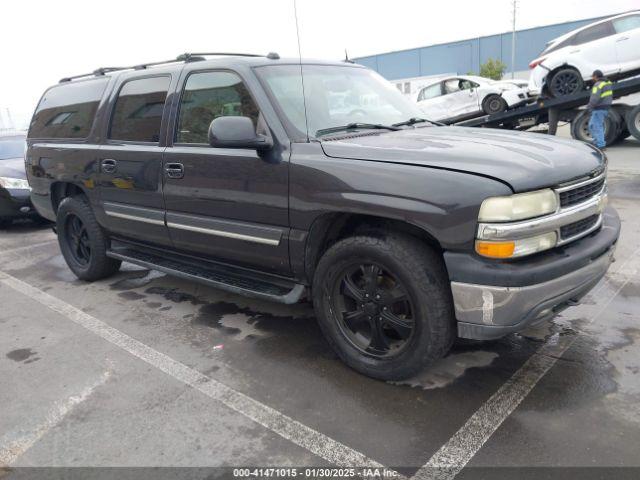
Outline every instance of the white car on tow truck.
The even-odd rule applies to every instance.
[[[486,114],[495,114],[526,103],[532,98],[529,94],[528,89],[517,83],[506,80],[497,81],[477,76],[454,76],[438,80],[428,84],[419,89],[416,99],[418,105],[428,119],[436,121],[454,122],[472,118]]]
[[[550,41],[539,57],[532,61],[529,66],[531,70],[529,88],[532,93],[558,97],[574,94],[583,90],[589,82],[594,70],[599,69],[610,79],[615,80],[640,74],[640,10],[616,16],[590,24]]]

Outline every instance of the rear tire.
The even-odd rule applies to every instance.
[[[64,198],[58,207],[56,227],[60,249],[69,267],[78,278],[87,281],[94,281],[108,277],[119,270],[121,261],[107,257],[106,253],[110,241],[97,221],[90,205],[83,195]]]
[[[564,68],[553,73],[547,82],[547,87],[549,94],[553,97],[559,97],[571,95],[579,92],[584,89],[584,82],[579,72],[572,68]]]
[[[571,134],[574,139],[589,143],[593,143],[593,140],[589,132],[588,125],[590,117],[590,113],[586,110],[583,110],[577,115],[571,123]],[[607,116],[605,122],[605,141],[607,146],[615,142],[620,133],[620,128],[622,119],[616,111],[612,109]]]
[[[483,100],[482,104],[482,108],[484,112],[488,115],[496,114],[507,110],[508,106],[506,102],[500,95],[494,94],[490,94]]]
[[[453,344],[456,327],[448,278],[441,256],[423,243],[411,237],[400,235],[388,235],[383,237],[361,236],[346,238],[333,245],[322,257],[315,272],[313,283],[313,300],[320,327],[328,342],[337,354],[348,366],[365,375],[382,380],[400,380],[414,375],[435,360],[444,356]]]
[[[626,126],[632,136],[636,139],[640,141],[640,105],[639,105],[629,110],[626,116]]]

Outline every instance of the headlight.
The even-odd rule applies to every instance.
[[[508,241],[503,241],[499,242],[479,240],[476,241],[476,252],[483,256],[491,258],[514,258],[532,254],[538,252],[552,248],[557,244],[557,236],[555,232],[550,232],[539,236]]]
[[[26,179],[22,179],[5,177],[0,177],[0,187],[3,187],[7,189],[30,189],[29,183]]]
[[[479,217],[479,222],[508,222],[533,218],[555,212],[558,207],[557,198],[555,192],[549,189],[533,192],[525,193],[502,197],[494,197],[484,200],[480,208]]]

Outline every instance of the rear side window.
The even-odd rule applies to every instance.
[[[162,117],[167,94],[171,79],[167,76],[131,80],[125,83],[120,90],[111,119],[109,138],[115,140],[159,143]]]
[[[441,88],[441,84],[439,83],[422,89],[419,96],[418,101],[420,101],[438,97],[442,94]]]
[[[52,88],[47,91],[39,103],[31,123],[28,136],[32,138],[85,138],[89,135],[97,108],[108,83],[108,79],[95,80],[76,82],[68,82]]]
[[[238,75],[232,72],[219,71],[215,72],[204,72],[191,74],[187,79],[181,100],[176,143],[195,143],[204,144],[208,143],[208,131],[211,121],[220,116],[245,116],[251,118],[255,126],[257,126],[259,111],[248,90]]]
[[[574,45],[579,45],[606,37],[614,33],[613,28],[611,22],[603,22],[605,23],[598,24],[588,28],[576,34],[572,43]]]

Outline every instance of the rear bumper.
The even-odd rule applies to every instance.
[[[6,189],[0,188],[0,219],[7,219],[25,218],[37,216],[37,213],[33,207],[30,200],[30,194],[29,190],[19,189]]]
[[[529,81],[528,88],[530,93],[537,95],[541,94],[547,76],[549,72],[549,70],[542,66],[538,65],[531,71]]]
[[[563,309],[575,303],[590,291],[605,274],[613,259],[613,254],[620,229],[620,222],[615,210],[607,208],[604,215],[603,227],[598,231],[563,248],[559,248],[525,261],[506,263],[486,262],[468,257],[466,264],[460,263],[460,256],[453,259],[445,253],[445,260],[450,271],[451,285],[456,317],[458,321],[458,335],[463,338],[480,339],[494,339],[523,329],[529,326],[551,318]],[[477,262],[485,263],[486,271],[481,271]]]

